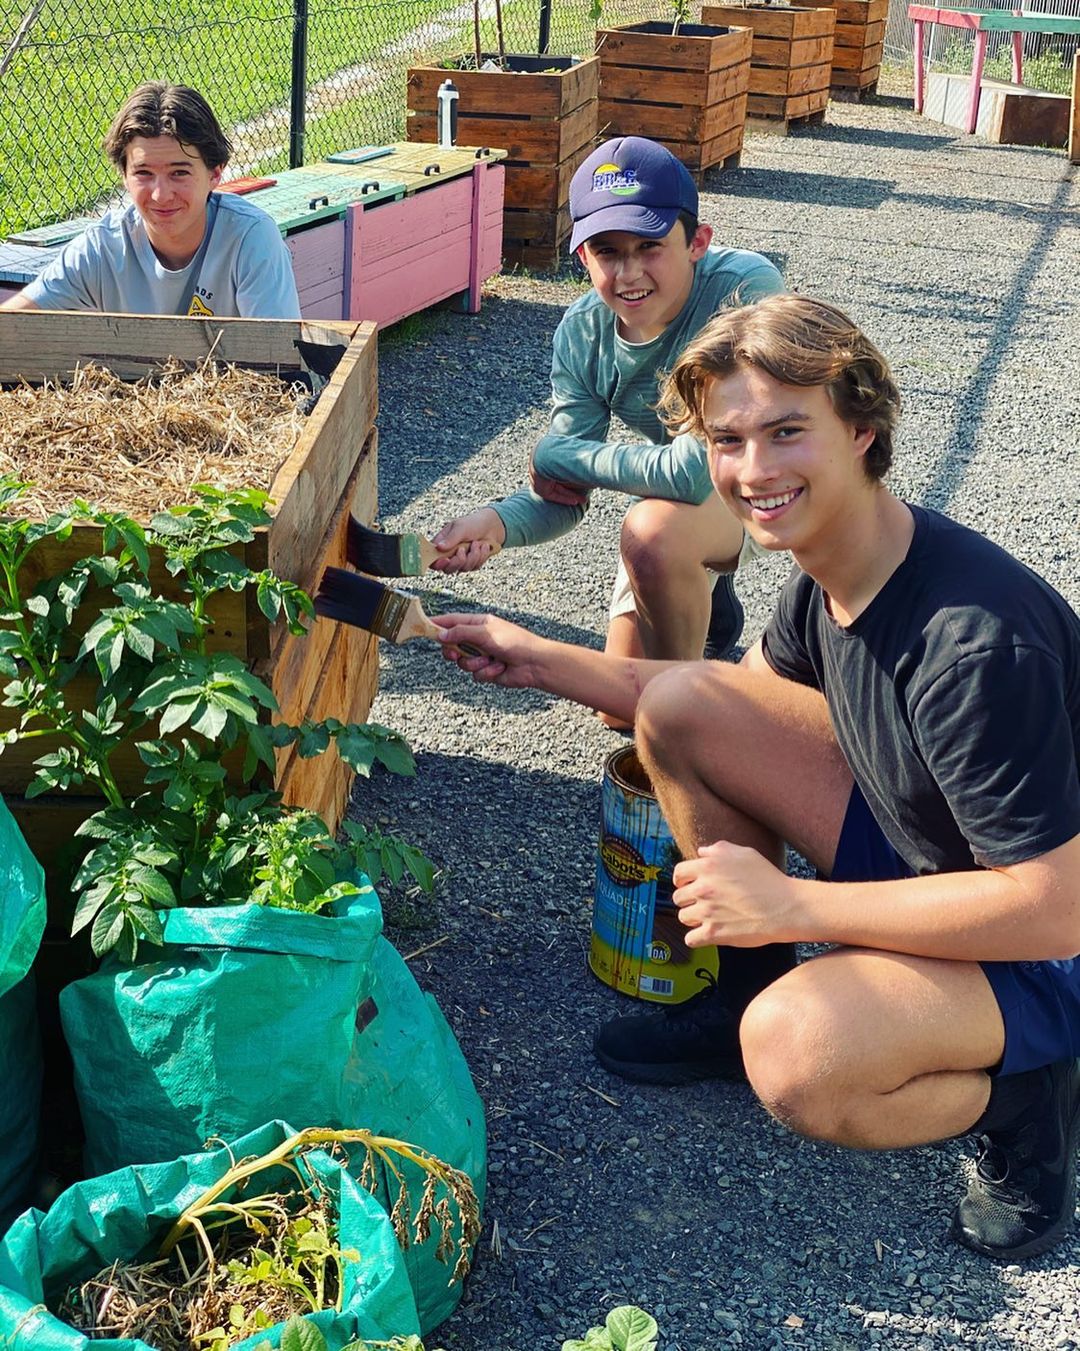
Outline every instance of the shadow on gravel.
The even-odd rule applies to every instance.
[[[955,417],[948,440],[938,461],[937,471],[921,498],[924,505],[947,512],[949,503],[962,484],[982,420],[993,392],[994,382],[1007,355],[1014,331],[1027,318],[1028,294],[1036,277],[1045,263],[1066,219],[1065,213],[1075,173],[1067,171],[1044,210],[1033,216],[1038,230],[1017,270],[1013,283],[1001,299],[996,318],[986,338],[985,356],[957,400]]]
[[[565,307],[551,304],[487,297],[479,314],[471,316],[435,311],[414,325],[379,341],[380,426],[395,448],[395,467],[380,485],[380,515],[396,515],[440,478],[454,471],[482,446],[506,432],[525,411],[548,405],[552,337]],[[518,460],[508,470],[506,493],[525,481],[530,444],[522,443]]]
[[[860,126],[849,126],[827,123],[815,128],[815,139],[832,142],[841,142],[887,149],[925,151],[929,149],[940,150],[953,145],[958,139],[956,135],[936,135]]]
[[[786,170],[781,173],[769,170],[747,170],[735,179],[718,182],[715,189],[717,195],[797,202],[809,205],[836,206],[868,210],[878,209],[892,194],[895,186],[892,182],[873,179]]]
[[[950,194],[942,198],[941,194],[909,192],[896,192],[895,197],[896,202],[927,210],[940,210],[943,205],[950,211],[962,215],[974,213],[989,213],[1010,224],[1041,224],[1049,218],[1054,217],[1055,234],[1058,228],[1077,228],[1080,224],[1080,219],[1066,215],[1057,204],[1028,204],[985,197],[972,198]]]

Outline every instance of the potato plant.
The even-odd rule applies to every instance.
[[[30,485],[12,475],[0,477],[0,675],[7,678],[1,702],[14,712],[14,725],[0,735],[0,748],[48,736],[60,744],[37,759],[26,796],[95,788],[105,802],[76,832],[89,846],[73,882],[78,899],[72,932],[90,927],[92,950],[134,960],[141,942],[163,942],[161,912],[173,906],[259,904],[316,912],[358,889],[352,880],[357,868],[398,880],[407,873],[426,891],[433,887],[431,861],[401,838],[350,824],[347,844],[337,843],[314,812],[283,807],[279,795],[252,783],[257,773],[273,774],[275,749],[294,744],[303,758],[319,754],[333,744],[351,769],[366,777],[376,762],[398,774],[415,774],[413,754],[399,734],[377,724],[345,724],[334,719],[296,724],[268,721],[278,708],[270,688],[234,656],[210,650],[207,640],[214,595],[253,588],[261,612],[301,635],[315,610],[303,590],[266,570],[254,571],[231,551],[269,521],[266,493],[197,487],[195,502],[156,514],[148,525],[80,502],[40,523],[9,511]],[[27,563],[40,541],[69,539],[76,521],[101,527],[101,550],[22,591]],[[112,770],[116,751],[132,741],[145,768],[145,791],[125,797]],[[180,598],[162,597],[150,583],[150,561],[156,552],[179,585]],[[96,692],[89,707],[70,696],[76,676],[89,676]],[[225,757],[240,759],[242,787],[228,783]]]

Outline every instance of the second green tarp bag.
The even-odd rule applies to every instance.
[[[46,914],[43,874],[5,803],[0,798],[0,1234],[25,1203],[33,1181],[38,1151],[38,1131],[42,1067],[34,984],[29,973],[44,930]]]
[[[130,1338],[90,1338],[47,1310],[46,1302],[56,1307],[68,1291],[114,1263],[151,1259],[177,1217],[227,1172],[235,1159],[266,1155],[294,1134],[292,1127],[273,1121],[235,1141],[232,1146],[163,1163],[126,1168],[73,1185],[54,1202],[46,1215],[31,1209],[18,1217],[0,1244],[0,1346],[53,1351],[154,1351],[144,1341]],[[337,1244],[360,1254],[360,1260],[345,1263],[341,1308],[308,1315],[335,1351],[357,1336],[382,1341],[416,1334],[417,1316],[401,1253],[384,1209],[323,1150],[307,1154],[303,1166],[311,1180],[330,1197],[337,1220]],[[233,1351],[253,1351],[268,1341],[277,1348],[283,1327],[278,1325],[232,1343]],[[299,1183],[281,1169],[281,1188],[291,1192]],[[256,1192],[271,1185],[261,1177]]]
[[[422,994],[404,963],[382,936],[379,898],[370,886],[326,916],[249,906],[168,911],[164,917],[166,948],[142,950],[149,959],[130,965],[108,958],[97,973],[66,986],[60,1003],[86,1135],[85,1163],[88,1174],[174,1157],[198,1149],[208,1137],[233,1138],[274,1117],[295,1120],[298,1126],[365,1127],[414,1142],[469,1175],[482,1200],[486,1157],[483,1111],[460,1050],[436,1005]],[[461,1284],[449,1287],[450,1267],[434,1259],[434,1238],[406,1258],[424,1334],[444,1319],[460,1298]],[[423,1179],[407,1176],[415,1214]],[[380,1178],[379,1199],[391,1206],[397,1194]]]

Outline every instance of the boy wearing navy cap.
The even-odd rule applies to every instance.
[[[594,289],[569,307],[556,332],[551,375],[554,404],[549,431],[532,451],[529,488],[444,525],[434,542],[450,554],[434,566],[449,572],[474,570],[501,548],[546,542],[570,531],[582,520],[592,489],[609,488],[636,498],[623,523],[619,572],[612,601],[606,651],[618,655],[678,659],[700,659],[708,630],[714,655],[726,655],[741,636],[742,612],[730,581],[744,546],[744,530],[712,490],[704,448],[692,435],[669,436],[655,412],[659,376],[718,309],[785,290],[783,279],[773,264],[759,254],[712,246],[712,228],[698,221],[698,192],[686,167],[664,147],[644,138],[626,137],[605,142],[579,167],[571,183],[572,248],[589,273]],[[640,438],[626,442],[608,439],[614,415]]]

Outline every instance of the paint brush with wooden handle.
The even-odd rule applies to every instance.
[[[365,527],[350,514],[347,529],[346,557],[349,563],[360,571],[382,577],[406,577],[419,576],[444,554],[431,541],[415,533],[387,534]]]
[[[440,639],[441,630],[425,613],[418,598],[389,587],[374,579],[336,567],[326,567],[313,603],[317,614],[364,629],[399,644],[414,638]],[[472,655],[484,655],[478,648],[464,644],[456,644],[460,649]]]

